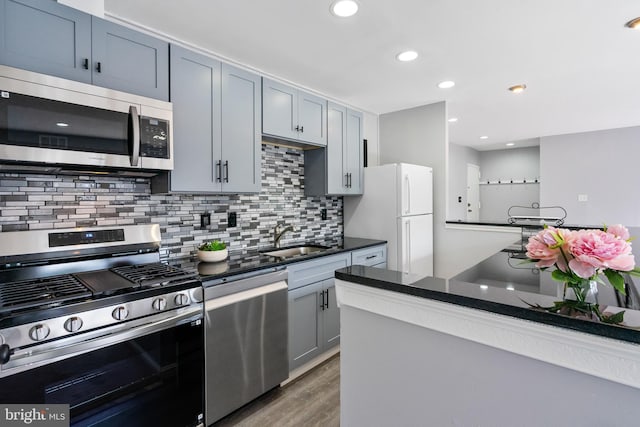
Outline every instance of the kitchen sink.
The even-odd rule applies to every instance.
[[[287,258],[304,255],[310,254],[327,250],[328,248],[323,246],[313,245],[298,246],[276,249],[270,249],[261,251],[262,254],[275,257],[282,258]]]

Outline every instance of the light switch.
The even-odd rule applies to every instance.
[[[581,202],[587,202],[588,200],[588,195],[586,194],[579,194],[578,197],[578,201]]]

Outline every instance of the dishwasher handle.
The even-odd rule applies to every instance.
[[[287,283],[284,281],[278,281],[280,282],[273,283],[256,288],[246,290],[220,297],[206,300],[205,305],[205,309],[207,312],[226,306],[234,304],[251,299],[275,292],[288,289]]]

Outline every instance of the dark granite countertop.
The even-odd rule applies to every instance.
[[[608,284],[599,286],[598,301],[603,311],[615,312],[624,310],[624,325],[612,325],[590,320],[571,317],[532,308],[529,304],[547,307],[552,306],[553,302],[561,299],[562,291],[562,284],[551,279],[549,271],[540,271],[531,264],[524,262],[522,251],[506,249],[497,253],[467,270],[448,280],[434,277],[418,278],[394,271],[362,266],[353,266],[337,270],[334,277],[342,280],[387,290],[491,312],[629,342],[640,343],[640,304],[638,300],[638,287],[639,283],[627,278],[629,298],[620,297]]]
[[[285,247],[308,245],[317,245],[329,248],[323,251],[291,257],[284,259],[266,255],[262,252],[275,248],[257,248],[241,251],[229,251],[229,256],[227,260],[219,262],[201,262],[194,256],[167,260],[168,264],[199,275],[201,281],[207,286],[209,282],[218,281],[223,282],[228,278],[238,275],[285,266],[289,264],[341,253],[378,245],[386,243],[385,241],[368,239],[344,237],[339,239],[307,241]]]

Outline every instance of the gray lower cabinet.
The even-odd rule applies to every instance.
[[[168,43],[147,35],[63,5],[51,0],[0,0],[0,63],[10,66],[159,99],[168,100],[169,65],[168,60]]]
[[[353,265],[362,265],[382,268],[386,268],[387,264],[387,249],[386,244],[365,248],[353,251],[351,263]]]
[[[262,119],[262,133],[269,137],[325,146],[327,142],[326,122],[327,118],[327,100],[284,84],[263,78],[262,85],[263,114]]]
[[[362,131],[362,113],[334,103],[328,102],[328,139],[326,148],[305,151],[305,194],[312,196],[335,195],[357,195],[362,194],[363,156]]]
[[[259,122],[261,114],[260,87],[260,77],[209,57],[172,44],[171,49],[171,101],[173,105],[174,147],[174,170],[167,175],[161,175],[152,180],[152,192],[225,193],[240,193],[259,192],[261,185],[261,143]]]
[[[292,264],[288,267],[289,285],[289,362],[290,370],[298,368],[339,343],[340,337],[340,327],[339,312],[336,302],[334,279],[335,270],[350,265],[351,253],[344,253]]]

